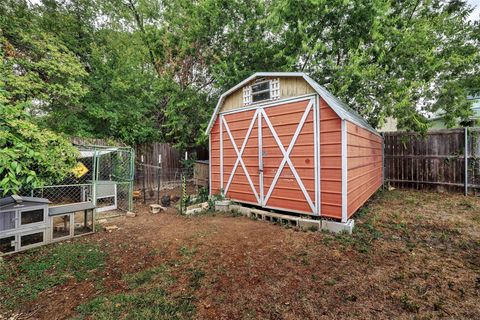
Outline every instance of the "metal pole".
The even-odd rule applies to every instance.
[[[96,194],[97,182],[96,184],[97,178],[97,169],[98,171],[97,164],[97,157],[98,157],[96,148],[94,148],[93,161],[92,181],[92,201],[94,206],[98,205],[97,204],[97,199]]]
[[[157,177],[157,204],[160,204],[160,194],[161,180],[160,176],[161,172],[161,154],[159,154],[158,164]]]
[[[129,192],[128,211],[132,211],[133,209],[133,191],[134,187],[135,167],[135,152],[133,148],[131,148],[130,151],[130,175]]]
[[[464,152],[465,174],[464,172],[465,177],[464,188],[464,192],[465,196],[468,195],[468,153],[469,155],[468,148],[468,129],[466,126],[464,129],[465,142],[464,151]]]
[[[382,190],[385,190],[385,136],[384,132],[381,133],[382,139]]]
[[[182,216],[183,212],[183,171],[182,169],[181,176],[181,187],[182,189],[180,197],[180,213]]]
[[[160,179],[161,181],[160,176],[160,166],[157,170],[157,204],[160,204]]]
[[[145,166],[143,162],[144,162],[144,157],[145,156],[141,155],[142,174],[142,182],[143,200],[144,205],[146,202],[146,197],[145,180]]]

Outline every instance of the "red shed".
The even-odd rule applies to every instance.
[[[210,143],[210,194],[217,194],[223,192],[226,197],[237,202],[253,204],[262,207],[337,219],[345,222],[356,212],[383,183],[383,139],[364,119],[304,73],[263,72],[254,74],[223,94],[220,98],[207,129]]]

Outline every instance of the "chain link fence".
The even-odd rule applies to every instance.
[[[135,155],[133,149],[125,147],[83,146],[77,146],[80,154],[78,162],[71,175],[64,180],[61,184],[46,186],[23,192],[24,195],[47,198],[52,202],[52,205],[59,205],[90,201],[97,207],[97,212],[116,211],[129,211],[133,210],[134,159]]]
[[[183,167],[175,168],[164,168],[140,162],[136,163],[135,188],[135,192],[137,200],[145,204],[150,203],[156,203],[166,207],[175,207],[180,213],[184,213],[187,206],[194,203],[203,202],[208,201],[208,182],[201,184],[198,183],[199,179],[195,173],[196,161],[186,163],[182,163]],[[208,177],[208,170],[206,174]]]

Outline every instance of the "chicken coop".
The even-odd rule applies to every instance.
[[[210,194],[222,194],[233,201],[273,209],[334,219],[345,222],[362,206],[383,183],[383,138],[368,122],[304,73],[263,72],[254,74],[221,95],[206,131],[209,136],[210,163],[209,174]]]
[[[99,213],[103,217],[120,215],[127,211],[131,211],[133,207],[134,153],[132,149],[127,147],[87,146],[76,145],[79,153],[76,165],[69,176],[59,184],[45,186],[19,192],[23,196],[10,195],[0,200],[0,255],[24,250],[52,242],[86,234],[93,232],[95,219],[99,217]]]
[[[47,199],[34,197],[9,196],[4,198],[0,199],[0,255],[21,251],[49,243],[91,233],[94,231],[94,206],[92,202],[88,202],[55,206],[49,206],[53,203]]]

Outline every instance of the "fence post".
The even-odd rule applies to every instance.
[[[135,150],[132,148],[130,148],[130,177],[129,190],[128,209],[131,212],[133,209],[133,192],[134,188],[135,168]]]
[[[97,203],[97,196],[96,198],[97,192],[97,180],[98,162],[97,164],[98,158],[98,153],[96,147],[94,147],[93,165],[92,176],[92,201],[94,206],[96,207]]]
[[[142,153],[141,157],[142,175],[142,182],[143,200],[144,205],[146,202],[146,194],[145,177],[145,168],[146,170],[144,163],[144,156]]]
[[[468,127],[465,127],[464,130],[465,139],[464,154],[465,171],[464,174],[464,192],[465,196],[468,195],[468,151]]]
[[[385,136],[384,132],[381,133],[382,139],[382,190],[385,190]]]
[[[157,170],[157,204],[160,204],[160,186],[161,180],[160,175],[161,171],[160,173],[160,167],[158,167]]]

